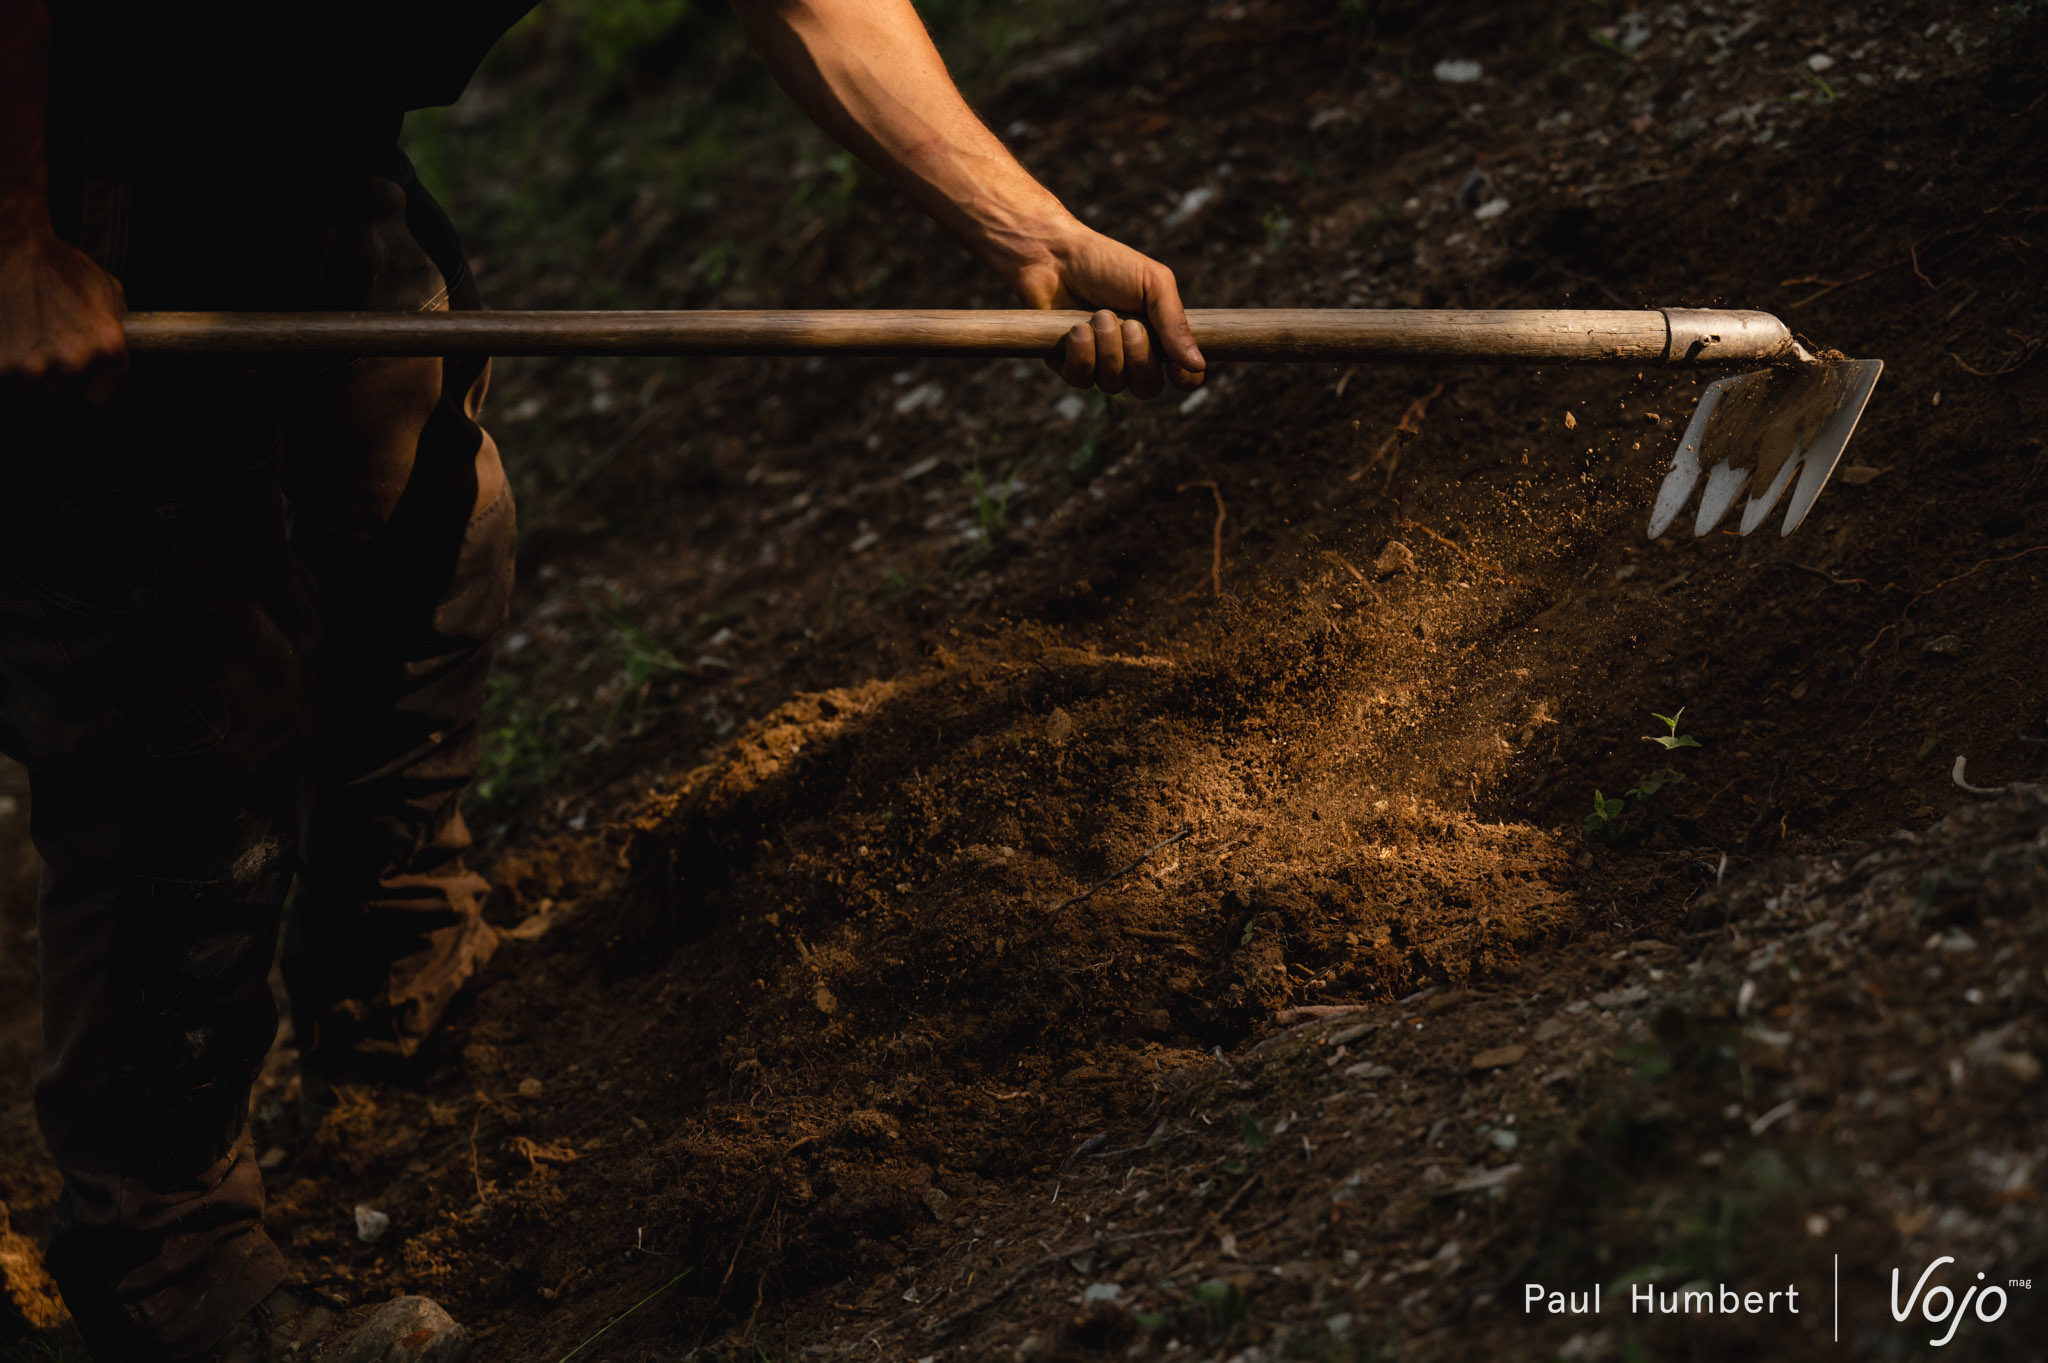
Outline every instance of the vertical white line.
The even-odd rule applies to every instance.
[[[1839,1343],[1839,1254],[1835,1253],[1833,1257],[1834,1268],[1833,1272],[1834,1324],[1834,1342]]]

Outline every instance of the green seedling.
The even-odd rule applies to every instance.
[[[1610,841],[1619,834],[1630,800],[1635,800],[1638,826],[1655,823],[1660,813],[1658,797],[1664,789],[1684,782],[1684,773],[1666,765],[1647,773],[1619,797],[1609,798],[1597,788],[1593,793],[1593,809],[1584,820],[1584,832],[1588,836]],[[1656,743],[1668,752],[1702,746],[1695,738],[1677,732],[1683,712],[1683,706],[1675,714],[1667,716],[1653,712],[1653,717],[1665,726],[1666,733],[1643,736],[1645,741]]]

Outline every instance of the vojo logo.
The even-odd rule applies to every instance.
[[[1891,1310],[1894,1320],[1902,1323],[1911,1319],[1917,1306],[1922,1317],[1938,1331],[1946,1325],[1946,1333],[1928,1341],[1938,1348],[1950,1343],[1968,1314],[1985,1324],[1997,1321],[2005,1313],[2008,1303],[2005,1287],[1997,1283],[1984,1285],[1985,1273],[1979,1271],[1958,1302],[1954,1289],[1942,1282],[1928,1288],[1928,1280],[1943,1266],[1955,1262],[1954,1257],[1945,1255],[1936,1259],[1923,1270],[1902,1304],[1900,1298],[1901,1272],[1896,1268],[1892,1269]],[[2031,1288],[2031,1279],[2013,1279],[2011,1285],[2018,1288]]]

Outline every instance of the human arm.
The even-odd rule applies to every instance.
[[[1083,225],[1023,168],[967,105],[952,80],[909,0],[732,0],[751,41],[780,84],[823,129],[898,187],[1000,276],[1027,305],[1042,308],[1083,306],[1099,309],[1090,323],[1070,330],[1061,356],[1048,362],[1070,383],[1155,397],[1168,379],[1185,390],[1199,386],[1204,366],[1169,268]],[[1116,317],[1116,310],[1141,314],[1149,325]]]
[[[124,309],[121,285],[84,254],[58,238],[51,222],[45,149],[46,105],[50,64],[50,26],[45,0],[0,0],[0,390],[56,391],[81,382],[94,401],[109,401],[126,374],[126,349],[121,320]]]

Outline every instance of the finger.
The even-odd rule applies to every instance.
[[[109,319],[98,339],[97,352],[86,375],[85,395],[94,405],[105,406],[111,404],[126,385],[129,375],[129,358],[125,332],[118,320],[118,315]],[[116,305],[120,302],[117,284]]]
[[[1183,391],[1191,391],[1202,386],[1206,371],[1185,369],[1177,364],[1168,363],[1166,367],[1167,376],[1174,387]]]
[[[1122,321],[1112,311],[1099,310],[1091,318],[1096,353],[1095,382],[1104,394],[1117,394],[1126,388]]]
[[[1147,311],[1164,360],[1185,374],[1198,374],[1206,368],[1206,361],[1196,343],[1172,272],[1161,266],[1146,282]],[[1195,387],[1199,382],[1182,384],[1178,386]]]
[[[1067,333],[1061,375],[1065,382],[1074,387],[1084,388],[1092,385],[1096,361],[1095,334],[1091,326],[1078,323]]]
[[[1148,401],[1158,396],[1164,385],[1164,377],[1160,366],[1153,353],[1150,334],[1142,324],[1133,319],[1123,321],[1124,371],[1131,393],[1140,400]]]

